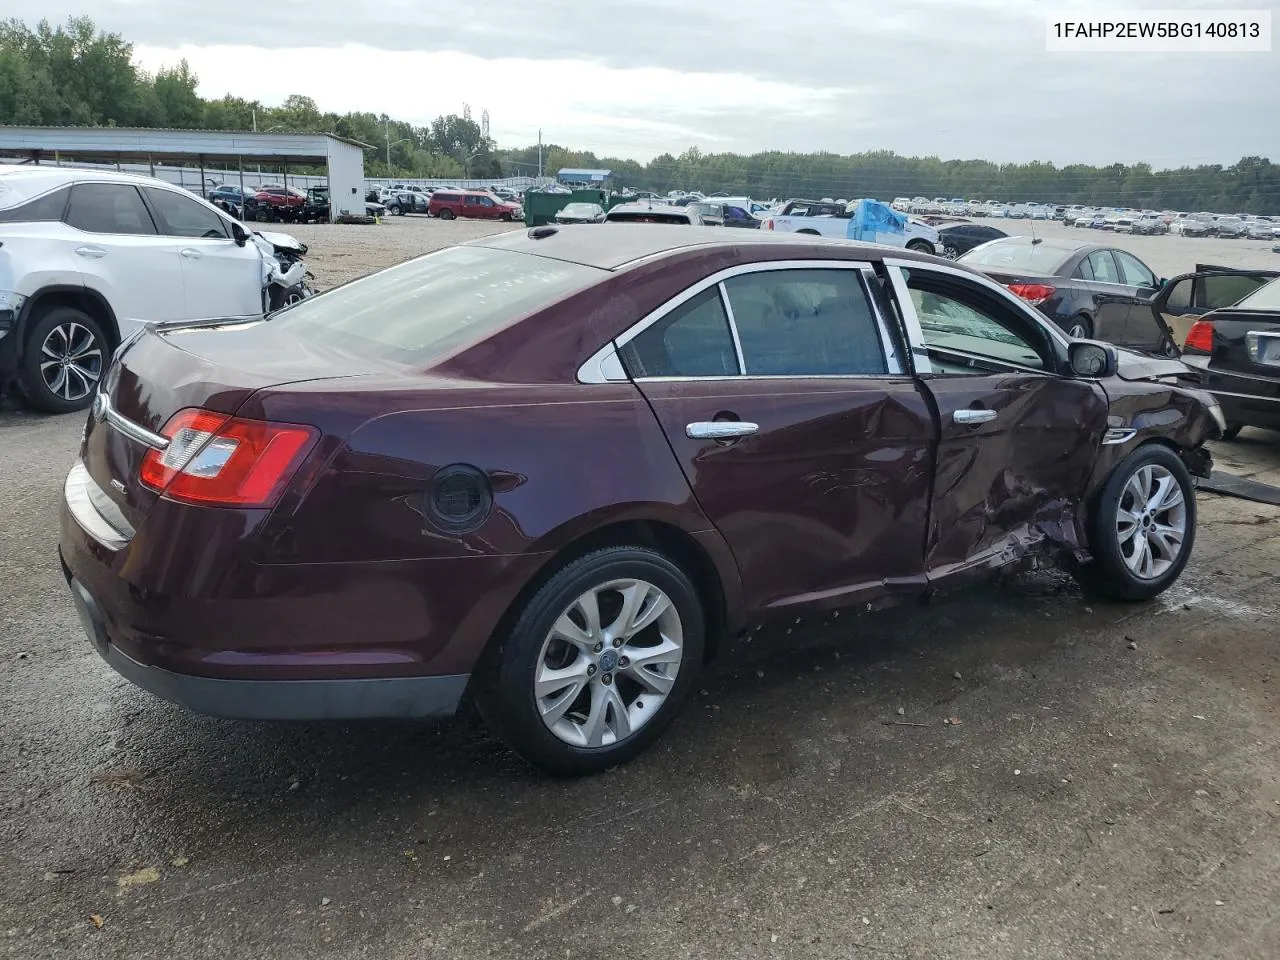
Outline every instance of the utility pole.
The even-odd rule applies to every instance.
[[[391,145],[389,131],[389,116],[385,121],[386,152],[387,174],[389,179],[391,176]]]
[[[543,173],[542,142],[542,132],[540,128],[538,130],[538,178],[541,180]]]

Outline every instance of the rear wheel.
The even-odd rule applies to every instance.
[[[592,774],[631,760],[658,738],[688,692],[703,658],[704,614],[695,587],[683,570],[664,556],[647,548],[620,546],[599,550],[566,565],[539,589],[522,608],[510,632],[478,672],[474,696],[484,718],[526,761],[554,775]]]
[[[453,211],[447,208],[442,208],[438,214],[438,218],[444,220],[452,220],[456,217]]]
[[[1091,339],[1093,335],[1093,325],[1091,319],[1087,316],[1083,314],[1079,314],[1071,319],[1066,326],[1066,331],[1068,335],[1074,339]]]
[[[39,317],[27,336],[19,379],[20,386],[28,401],[38,409],[52,413],[65,413],[86,408],[90,403],[109,356],[109,350],[101,325],[82,310],[69,307],[53,307]]]
[[[1117,465],[1097,498],[1088,523],[1093,562],[1079,571],[1082,582],[1101,593],[1119,600],[1148,600],[1158,595],[1174,583],[1188,562],[1195,540],[1197,514],[1194,488],[1187,467],[1171,449],[1150,443],[1137,449]]]
[[[907,249],[917,252],[932,255],[935,251],[933,245],[926,241],[919,239],[913,239],[906,244]]]

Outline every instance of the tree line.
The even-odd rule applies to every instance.
[[[1260,156],[1245,157],[1231,166],[1209,165],[1155,171],[1149,164],[1063,165],[1041,162],[999,164],[989,161],[900,156],[890,150],[850,154],[766,151],[753,154],[705,153],[693,146],[676,156],[666,152],[645,163],[554,145],[499,149],[467,107],[422,126],[375,113],[324,113],[308,96],[292,95],[276,106],[232,96],[206,100],[197,94],[198,79],[185,61],[149,74],[133,60],[133,46],[116,34],[98,31],[90,18],[72,17],[59,26],[41,20],[33,29],[18,19],[0,23],[0,123],[19,125],[90,125],[274,131],[325,131],[369,144],[365,159],[367,175],[430,178],[487,178],[555,172],[566,167],[607,168],[618,185],[664,193],[676,189],[718,191],[764,199],[779,197],[832,198],[922,196],[1017,202],[1036,201],[1162,209],[1280,214],[1280,166]]]

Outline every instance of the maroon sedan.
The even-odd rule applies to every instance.
[[[657,737],[725,636],[770,617],[841,607],[867,611],[979,577],[1043,562],[1065,564],[1102,591],[1132,601],[1156,596],[1178,577],[1192,551],[1196,516],[1191,474],[1208,475],[1205,441],[1221,434],[1221,413],[1211,396],[1178,382],[1187,367],[1074,340],[997,284],[965,268],[890,248],[805,237],[624,224],[605,232],[537,227],[442,250],[337,288],[260,321],[153,326],[121,347],[104,378],[65,489],[59,552],[87,634],[110,665],[141,687],[203,713],[246,718],[418,717],[453,713],[466,694],[519,753],[551,772],[588,773],[631,758]]]

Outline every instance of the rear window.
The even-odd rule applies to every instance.
[[[690,220],[687,214],[666,214],[654,211],[646,212],[610,212],[606,219],[610,222],[652,223],[689,225]]]
[[[583,265],[507,251],[461,246],[439,251],[360,279],[300,302],[270,320],[299,339],[331,345],[358,355],[417,365],[429,363],[490,336],[522,317],[607,277],[607,272]]]
[[[1280,311],[1280,282],[1273,280],[1236,304],[1235,309],[1259,311]]]
[[[973,250],[958,258],[958,262],[977,267],[986,267],[1047,275],[1053,274],[1068,258],[1071,252],[1058,247],[1045,244],[1034,244],[1022,239],[1008,242],[996,241]]]

